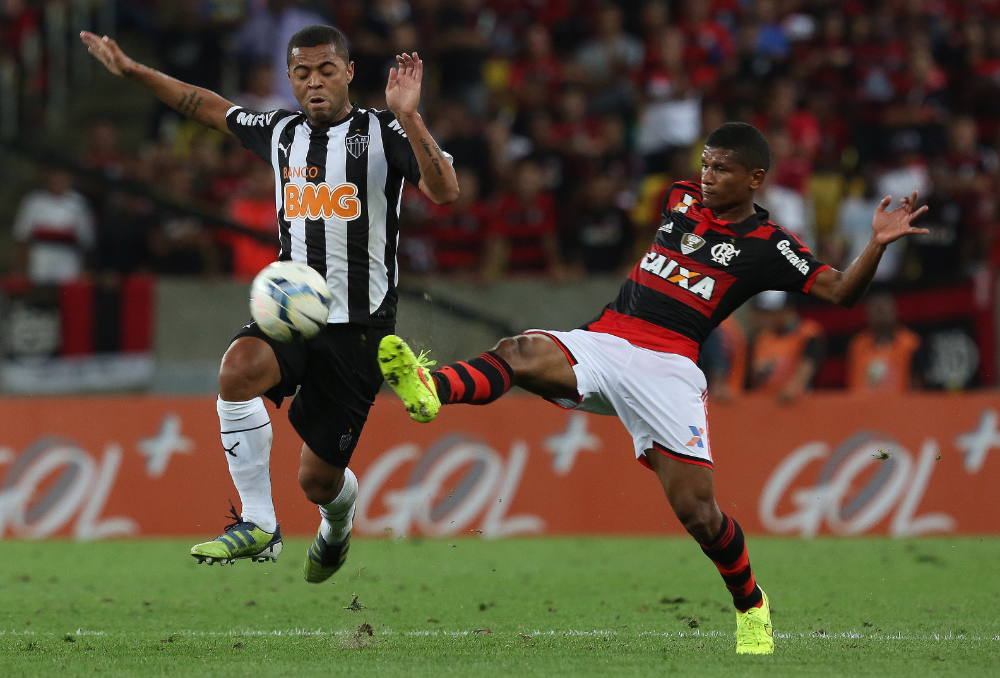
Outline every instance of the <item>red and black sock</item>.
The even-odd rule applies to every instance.
[[[442,404],[456,403],[485,404],[492,402],[508,391],[512,384],[513,372],[509,364],[495,352],[487,352],[466,362],[459,362],[448,365],[432,373],[437,389],[438,396]]]
[[[756,582],[750,564],[743,533],[737,522],[724,514],[720,533],[710,545],[702,545],[702,550],[714,562],[733,598],[734,606],[742,612],[754,607],[759,607],[762,603],[762,593]]]

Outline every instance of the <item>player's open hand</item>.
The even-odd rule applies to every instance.
[[[423,69],[423,64],[417,53],[415,52],[410,55],[404,54],[396,56],[398,67],[390,70],[387,86],[385,91],[387,106],[397,117],[404,115],[412,115],[416,113],[420,98]]]
[[[87,31],[81,31],[80,36],[83,43],[88,47],[88,51],[95,57],[113,74],[119,76],[128,75],[137,64],[124,53],[114,40],[106,36],[102,37]]]
[[[901,204],[897,209],[890,211],[885,210],[891,203],[891,196],[886,196],[877,207],[873,220],[873,238],[882,245],[886,245],[904,236],[912,234],[924,234],[929,233],[927,229],[913,227],[912,222],[929,208],[925,205],[916,210],[917,191],[913,191],[911,196],[902,198]]]

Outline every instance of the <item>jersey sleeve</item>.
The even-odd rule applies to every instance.
[[[668,219],[671,212],[687,213],[692,207],[701,205],[701,194],[700,185],[694,182],[683,181],[674,183],[667,189],[664,200],[661,217],[664,221]]]
[[[264,113],[249,110],[239,106],[233,106],[227,113],[226,117],[228,129],[241,141],[242,145],[266,162],[270,164],[272,156],[272,138],[275,127],[282,120],[295,114],[286,110],[276,110]]]
[[[408,138],[401,125],[390,111],[377,111],[376,115],[381,125],[384,152],[389,165],[401,172],[404,178],[415,186],[419,184],[421,176],[418,162]],[[453,163],[453,157],[446,152],[442,151],[449,163]]]
[[[778,227],[769,242],[773,259],[766,268],[766,276],[763,289],[808,293],[820,272],[831,267],[818,261],[807,247],[795,236]]]

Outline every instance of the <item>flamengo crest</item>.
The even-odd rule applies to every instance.
[[[347,151],[356,159],[360,157],[367,150],[369,142],[369,136],[365,135],[356,134],[345,138],[345,143]]]
[[[687,255],[702,247],[705,243],[705,240],[701,237],[692,233],[685,233],[681,238],[680,244],[682,254]]]
[[[711,247],[712,260],[724,266],[728,266],[733,258],[740,254],[740,250],[736,249],[731,243],[721,243]]]

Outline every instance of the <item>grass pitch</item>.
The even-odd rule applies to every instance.
[[[300,578],[307,541],[288,540],[278,564],[199,567],[188,555],[189,541],[129,541],[91,544],[2,542],[0,553],[0,675],[5,676],[381,676],[769,676],[975,676],[1000,674],[1000,590],[995,565],[1000,559],[1000,540],[975,538],[902,541],[875,539],[807,541],[752,538],[749,546],[755,573],[772,600],[777,650],[772,657],[737,657],[734,650],[735,618],[717,571],[688,539],[530,539],[488,542],[470,538],[453,541],[406,539],[354,541],[346,568],[325,585],[309,585]]]

